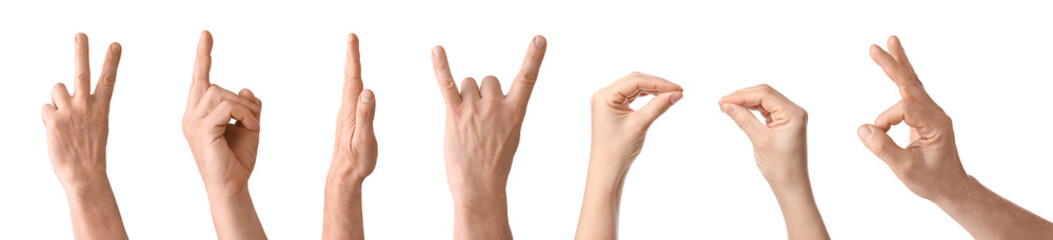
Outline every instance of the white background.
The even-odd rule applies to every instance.
[[[273,239],[311,239],[321,235],[324,178],[330,162],[335,118],[340,99],[346,35],[353,31],[360,36],[365,86],[375,90],[378,103],[375,125],[381,152],[375,172],[365,181],[363,194],[366,237],[380,239],[440,239],[452,237],[453,210],[442,157],[444,105],[430,66],[430,48],[439,44],[446,46],[455,78],[496,75],[507,89],[534,34],[548,37],[548,51],[530,105],[508,187],[510,221],[515,236],[522,239],[565,239],[573,237],[581,204],[589,152],[590,94],[634,70],[656,75],[683,85],[686,96],[650,128],[647,143],[627,179],[621,208],[620,233],[624,239],[785,238],[785,226],[773,195],[754,164],[750,142],[716,105],[718,98],[737,89],[767,82],[809,111],[810,171],[816,199],[832,237],[850,239],[962,239],[970,236],[935,205],[910,193],[856,138],[857,125],[868,122],[900,99],[895,86],[869,57],[868,46],[897,33],[928,91],[954,120],[958,146],[966,171],[999,194],[1044,217],[1053,217],[1053,161],[1047,154],[1052,143],[1048,107],[1053,58],[1050,6],[1002,1],[997,4],[896,2],[844,3],[739,2],[735,3],[522,1],[517,3],[407,1],[275,4],[252,2],[176,1],[171,3],[6,1],[0,5],[0,187],[0,239],[60,239],[73,237],[65,195],[51,168],[39,112],[57,81],[72,88],[74,33],[86,32],[90,39],[93,77],[97,76],[107,43],[119,41],[124,49],[112,105],[107,165],[109,175],[129,236],[142,239],[206,239],[215,238],[205,191],[180,128],[199,32],[206,28],[214,33],[212,81],[231,90],[250,88],[265,102],[259,158],[250,181],[251,194],[267,234]],[[895,129],[899,141],[907,137],[903,127]]]

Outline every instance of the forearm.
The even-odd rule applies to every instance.
[[[212,216],[219,239],[266,239],[265,233],[259,220],[249,193],[247,188],[236,191],[221,191],[209,192],[209,201],[212,212]]]
[[[80,239],[128,239],[110,184],[106,175],[94,180],[65,185],[74,231],[75,238]]]
[[[1035,239],[1053,236],[1053,224],[1048,221],[1005,199],[985,187],[970,175],[965,182],[945,196],[932,200],[936,204],[961,225],[976,239]]]
[[[615,239],[617,235],[618,222],[620,202],[624,181],[627,171],[617,171],[613,172],[608,170],[610,166],[594,166],[593,163],[606,162],[611,161],[597,161],[595,156],[590,162],[589,170],[585,193],[576,233],[576,239]]]
[[[785,221],[789,239],[830,239],[824,223],[817,207],[807,175],[792,181],[788,181],[784,184],[772,184],[772,188],[779,204]]]
[[[354,180],[349,182],[331,179],[326,182],[323,227],[323,239],[364,239],[364,235],[361,198],[361,180]]]
[[[455,222],[454,239],[512,239],[510,227],[508,223],[507,204],[506,195],[503,186],[498,187],[488,188],[477,187],[471,188],[461,188],[453,191],[455,208]]]

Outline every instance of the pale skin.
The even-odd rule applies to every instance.
[[[358,38],[354,33],[348,36],[343,95],[336,125],[336,137],[333,157],[326,182],[323,227],[323,239],[364,239],[361,198],[362,181],[374,170],[378,154],[377,143],[373,130],[373,122],[375,111],[375,98],[371,90],[363,89]]]
[[[116,42],[110,44],[106,52],[105,60],[94,93],[90,93],[89,50],[88,38],[84,33],[78,33],[75,37],[75,89],[72,97],[63,83],[56,84],[52,92],[52,103],[44,105],[42,109],[42,119],[47,131],[48,152],[55,172],[67,195],[75,239],[128,239],[106,172],[106,146],[108,134],[108,115],[122,49]]]
[[[259,139],[261,102],[249,89],[243,89],[237,94],[210,83],[209,74],[211,66],[212,35],[207,31],[203,31],[200,38],[189,94],[187,107],[182,122],[182,129],[193,154],[207,191],[213,220],[219,239],[265,239],[266,237],[253,205],[248,189],[248,180],[255,164]],[[231,119],[237,120],[234,124],[230,124]]]
[[[444,144],[444,151],[448,181],[455,204],[454,239],[512,239],[512,234],[508,223],[506,194],[505,189],[513,158],[518,146],[521,126],[525,115],[528,101],[537,78],[546,48],[546,38],[537,35],[530,42],[525,59],[508,93],[504,95],[496,77],[488,76],[483,79],[480,87],[472,77],[464,79],[459,92],[453,78],[444,48],[437,46],[432,51],[433,66],[439,87],[445,100],[447,108]]]
[[[611,85],[596,92],[592,98],[592,141],[586,188],[575,239],[617,239],[618,216],[623,185],[631,165],[641,151],[647,131],[652,123],[683,96],[683,90],[680,86],[662,78],[635,72],[616,81]],[[656,95],[649,102],[639,109],[633,110],[628,106],[639,96]]]
[[[786,226],[789,239],[830,239],[818,209],[811,189],[807,163],[807,148],[806,127],[808,118],[805,110],[792,102],[782,94],[766,84],[741,89],[721,98],[718,103],[722,111],[730,117],[748,137],[752,143],[757,166],[769,184],[780,206]],[[765,119],[762,124],[750,110],[758,110]]]
[[[870,47],[870,56],[897,85],[902,100],[878,116],[874,124],[863,124],[858,130],[858,134],[864,145],[887,164],[901,182],[915,194],[936,204],[969,232],[975,239],[1047,239],[1053,235],[1053,224],[1048,221],[1001,197],[981,184],[965,172],[956,149],[951,119],[933,100],[924,89],[896,36],[892,36],[887,41],[888,53],[875,44]],[[897,145],[886,132],[900,122],[910,127],[910,144],[904,148]]]

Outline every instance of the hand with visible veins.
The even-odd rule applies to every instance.
[[[108,133],[108,115],[122,49],[120,44],[115,42],[110,44],[94,94],[90,93],[89,45],[87,36],[81,32],[75,35],[75,91],[71,97],[63,83],[56,84],[52,92],[52,103],[44,105],[42,109],[42,119],[47,131],[48,152],[55,172],[67,195],[74,231],[75,239],[128,239],[106,172],[106,148]]]
[[[323,239],[364,239],[361,198],[361,186],[364,179],[374,170],[378,154],[376,138],[373,131],[373,122],[375,111],[375,98],[371,90],[363,89],[358,37],[352,33],[348,38],[347,57],[345,68],[345,78],[341,106],[337,116],[335,150],[326,182],[323,233]]]
[[[520,71],[507,95],[503,94],[497,78],[490,76],[485,77],[480,87],[473,78],[466,78],[462,83],[462,89],[458,91],[451,73],[445,50],[439,45],[432,50],[433,68],[447,107],[444,148],[448,182],[455,202],[455,239],[512,239],[507,217],[507,206],[505,189],[513,158],[518,146],[521,128],[530,95],[537,78],[546,47],[546,38],[537,35],[531,42]]]
[[[210,83],[211,53],[213,42],[211,34],[207,31],[203,31],[199,42],[192,83],[190,89],[187,107],[182,122],[182,129],[193,154],[206,188],[218,237],[222,239],[262,239],[266,238],[250,197],[247,184],[255,163],[259,141],[261,102],[250,90],[244,89],[237,94]],[[237,120],[234,124],[230,124],[231,119]]]
[[[897,85],[902,100],[878,116],[874,124],[863,124],[858,130],[858,134],[864,145],[885,162],[906,187],[919,196],[935,203],[959,223],[976,239],[1045,239],[1053,236],[1053,224],[999,196],[966,173],[961,163],[956,147],[951,119],[933,100],[924,89],[896,36],[891,36],[887,43],[890,52],[886,52],[876,45],[870,47],[870,56]],[[910,144],[904,148],[897,145],[886,132],[893,126],[902,122],[910,127]]]
[[[810,184],[807,162],[807,140],[806,136],[807,112],[773,88],[766,84],[745,88],[723,97],[718,103],[723,111],[739,126],[752,142],[756,164],[775,194],[785,220],[789,239],[830,239],[827,230],[816,205]],[[761,123],[750,110],[758,110],[765,119],[765,123]]]
[[[623,185],[631,165],[641,151],[647,131],[653,122],[683,96],[683,89],[678,85],[658,77],[635,72],[616,81],[609,86],[598,91],[592,96],[592,142],[586,189],[575,239],[617,239],[617,229],[618,213]],[[646,105],[636,110],[632,110],[629,106],[638,96],[655,95]]]

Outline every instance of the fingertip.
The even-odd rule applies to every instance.
[[[68,90],[65,84],[63,83],[58,83],[54,85],[53,89],[54,93],[64,93],[68,95]]]
[[[731,116],[736,112],[735,106],[737,105],[731,104],[722,104],[720,109],[728,115]]]
[[[199,40],[200,44],[204,44],[208,46],[209,46],[209,50],[211,49],[212,41],[212,34],[207,30],[203,30],[200,36]]]
[[[876,44],[872,44],[870,47],[870,51],[872,54],[872,55],[879,52],[883,51],[881,47]]]
[[[42,105],[42,114],[43,112],[45,117],[49,115],[52,111],[56,109],[57,108],[53,105],[49,103],[46,103]]]
[[[360,94],[359,100],[364,103],[371,103],[373,102],[375,97],[373,92],[369,89],[364,89]]]
[[[112,53],[119,56],[121,54],[122,50],[122,46],[118,42],[114,42],[110,44],[110,49]]]
[[[545,37],[541,35],[536,35],[534,38],[534,45],[539,48],[545,48],[547,41]]]
[[[357,42],[358,40],[357,35],[354,33],[350,33],[348,36],[348,41],[351,42]]]
[[[440,59],[443,57],[444,53],[444,48],[440,45],[436,45],[433,49],[432,54],[433,52],[433,58]]]
[[[673,104],[674,104],[680,100],[683,96],[683,92],[681,91],[674,91],[670,97],[670,103]]]
[[[87,43],[87,38],[86,34],[82,32],[77,32],[79,33],[75,34],[75,41],[82,44]]]
[[[873,130],[870,125],[871,124],[862,124],[857,130],[857,134],[861,141],[865,143],[869,142],[873,134]]]

